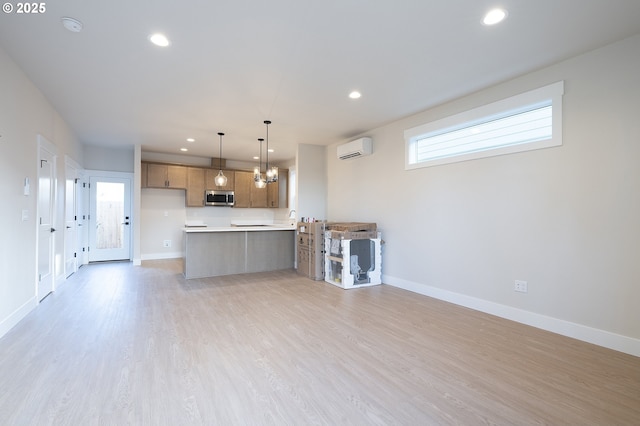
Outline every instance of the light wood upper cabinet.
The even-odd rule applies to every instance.
[[[226,170],[222,172],[227,178],[227,185],[222,187],[216,187],[214,181],[215,175],[216,177],[220,169],[214,169],[194,167],[187,167],[187,181],[186,204],[187,207],[199,207],[205,205],[205,190],[234,190],[235,176],[235,172]]]
[[[235,186],[235,172],[228,170],[223,170],[223,174],[227,177],[227,185],[222,187],[216,187],[215,185],[214,178],[219,174],[219,169],[205,169],[205,189],[210,190],[234,190]]]
[[[178,166],[168,165],[168,187],[173,188],[186,189],[187,185],[187,168],[183,166]]]
[[[147,186],[157,188],[165,188],[186,189],[187,185],[187,167],[182,166],[148,163],[147,166]]]
[[[147,164],[147,187],[159,187],[163,188],[166,187],[167,181],[167,165]]]
[[[191,166],[186,166],[147,162],[142,162],[141,167],[141,186],[151,188],[186,189],[185,203],[187,207],[200,207],[205,205],[205,190],[231,190],[235,192],[235,208],[284,208],[287,204],[287,194],[286,196],[288,170],[280,169],[280,180],[275,183],[268,184],[266,188],[256,188],[253,179],[253,173],[249,171],[222,170],[227,179],[227,185],[223,187],[216,187],[214,181],[220,169],[214,168]]]
[[[205,186],[205,169],[194,167],[187,167],[187,179],[186,202],[186,207],[200,207],[204,206],[205,198],[204,200]]]
[[[236,172],[235,178],[234,197],[234,207],[246,208],[251,206],[251,185],[253,185],[253,175],[248,172]]]
[[[267,185],[267,202],[269,208],[288,208],[288,169],[279,169],[279,180],[276,182]]]
[[[275,208],[279,207],[279,181],[267,184],[267,206],[270,208]]]
[[[251,203],[250,207],[255,208],[264,208],[268,207],[267,198],[267,192],[268,192],[267,188],[257,188],[253,180],[253,173],[248,172],[251,178]]]
[[[252,173],[248,172],[237,171],[235,174],[234,201],[234,208],[247,208],[251,206],[251,187],[255,185],[253,185],[253,177]]]
[[[235,202],[234,207],[239,208],[267,208],[267,188],[256,188],[253,178],[253,172],[237,171],[235,173],[235,190],[234,188]]]

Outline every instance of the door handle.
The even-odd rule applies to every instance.
[[[52,233],[56,231],[56,229],[55,228],[51,228],[50,231]]]
[[[129,225],[129,224],[128,220],[127,222],[121,223],[124,225]]]
[[[66,226],[66,229],[71,229],[71,226]]]

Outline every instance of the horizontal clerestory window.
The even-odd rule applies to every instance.
[[[562,145],[562,96],[565,88],[562,81],[439,120],[406,130],[405,135],[406,156],[405,169],[412,169],[530,150]]]

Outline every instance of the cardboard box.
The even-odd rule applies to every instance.
[[[326,224],[326,229],[329,230],[354,232],[367,231],[376,231],[377,227],[376,223],[350,222],[330,222]]]
[[[376,233],[376,238],[355,240],[333,239],[329,236],[333,231],[326,231],[325,236],[325,251],[326,257],[324,265],[324,281],[345,289],[364,287],[381,284],[381,274],[382,262],[380,233]]]
[[[377,227],[376,223],[347,222],[345,223],[328,223],[326,227],[327,231],[331,239],[373,239],[377,238]]]

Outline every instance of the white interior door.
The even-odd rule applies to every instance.
[[[38,267],[37,286],[36,293],[38,300],[41,300],[54,290],[55,275],[54,270],[54,244],[55,240],[54,215],[56,179],[56,151],[54,146],[39,135],[38,196],[38,223],[37,244],[38,250],[37,257]]]
[[[85,178],[84,174],[81,170],[79,173],[78,181],[76,185],[77,225],[77,235],[76,250],[78,258],[78,267],[88,263],[89,262],[88,253],[89,238],[88,235],[89,227],[88,222],[88,218],[90,210],[89,203],[89,185]]]
[[[100,261],[127,260],[131,259],[130,243],[131,239],[131,179],[127,178],[107,177],[90,177],[90,186],[89,249],[89,262]]]
[[[76,272],[78,267],[77,246],[77,234],[78,230],[77,211],[77,179],[78,171],[76,166],[66,159],[65,164],[65,219],[64,242],[64,258],[65,278]]]

